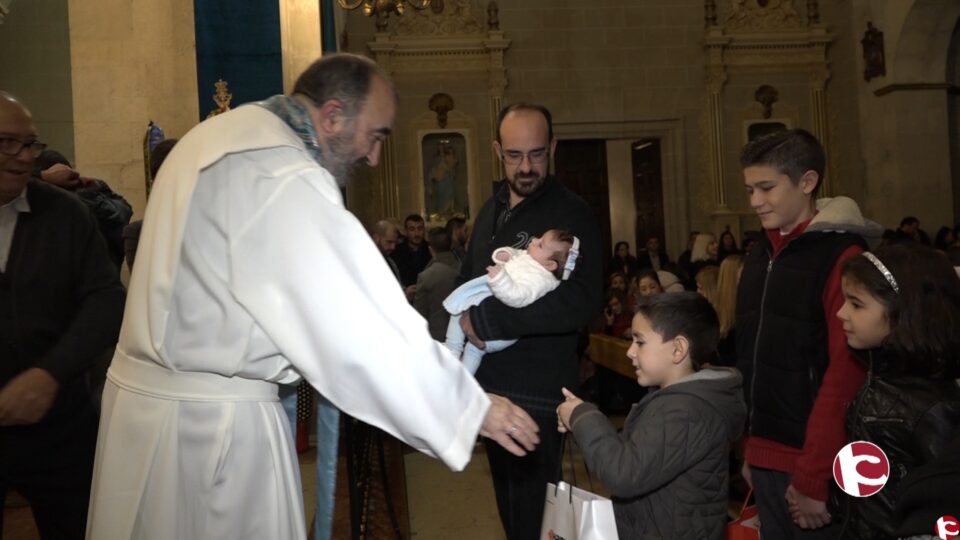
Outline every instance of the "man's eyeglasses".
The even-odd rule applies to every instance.
[[[525,157],[532,165],[537,165],[545,163],[549,157],[549,151],[545,148],[536,149],[526,153],[518,151],[507,150],[502,152],[502,158],[505,164],[510,165],[518,165],[522,163]]]
[[[0,153],[10,156],[16,156],[20,154],[24,148],[28,148],[31,156],[36,159],[47,147],[47,144],[37,141],[23,142],[14,138],[0,138]]]

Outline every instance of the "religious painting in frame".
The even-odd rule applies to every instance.
[[[444,222],[452,217],[462,217],[469,220],[470,214],[468,190],[469,182],[469,161],[467,140],[464,134],[456,131],[442,131],[423,134],[420,141],[422,181],[424,198],[424,212],[426,221],[431,223]]]

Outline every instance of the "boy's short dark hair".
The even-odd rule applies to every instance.
[[[417,214],[409,214],[404,220],[404,226],[406,227],[407,224],[411,222],[423,222],[425,221],[423,217],[421,215]]]
[[[427,233],[427,241],[429,246],[437,253],[450,252],[452,243],[450,234],[445,227],[432,227]]]
[[[689,355],[693,369],[698,371],[704,363],[715,361],[717,347],[719,340],[719,322],[717,314],[708,300],[698,293],[685,291],[640,298],[637,304],[636,313],[646,318],[653,330],[659,334],[664,341],[672,340],[680,335],[686,337],[690,345]]]
[[[466,225],[466,220],[461,217],[451,217],[447,222],[445,227],[448,232],[452,234],[456,230],[458,230]]]
[[[757,138],[746,144],[741,152],[740,163],[742,168],[758,165],[764,165],[772,167],[782,174],[787,175],[794,184],[798,184],[804,173],[813,169],[818,175],[819,179],[811,194],[814,199],[824,180],[826,159],[823,147],[814,135],[803,129],[777,131]]]
[[[919,219],[913,216],[905,216],[901,221],[899,227],[901,228],[905,226],[915,225],[919,225]]]

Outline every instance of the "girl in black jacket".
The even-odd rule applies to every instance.
[[[943,458],[960,436],[960,388],[957,384],[960,344],[960,280],[943,254],[921,246],[891,245],[850,258],[842,268],[842,287],[846,302],[836,315],[842,320],[848,343],[868,365],[868,378],[848,410],[846,425],[849,441],[870,441],[884,450],[890,465],[889,478],[883,488],[873,496],[857,498],[838,491],[835,498],[842,521],[841,538],[884,539],[934,533],[935,522],[910,525],[904,520],[908,513],[901,506],[901,487],[910,484],[923,468]],[[954,488],[936,498],[944,505],[943,515],[960,508],[960,497]]]

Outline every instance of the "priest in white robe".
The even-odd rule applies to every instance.
[[[306,537],[299,473],[288,421],[277,397],[277,384],[292,384],[302,376],[341,410],[460,470],[468,463],[478,434],[493,438],[519,456],[537,444],[536,425],[526,413],[502,397],[487,395],[444,346],[430,339],[426,323],[407,302],[385,262],[358,220],[344,206],[339,185],[357,161],[375,165],[395,117],[396,97],[391,84],[369,59],[337,54],[318,61],[299,77],[292,96],[279,96],[208,119],[182,138],[161,168],[148,205],[119,340],[104,393],[87,533],[88,539],[302,539]]]

